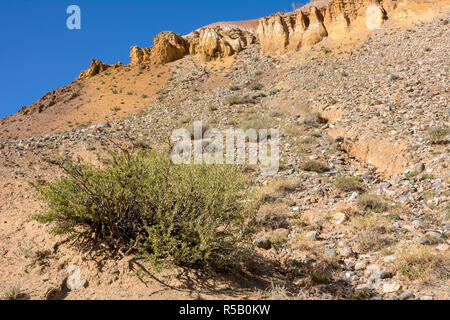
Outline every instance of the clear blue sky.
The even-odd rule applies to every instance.
[[[175,0],[169,1],[141,0],[0,0],[0,19],[1,23],[0,34],[0,118],[16,112],[23,106],[30,104],[49,91],[68,84],[76,78],[81,71],[88,68],[91,60],[97,58],[107,63],[121,62],[129,64],[129,49],[131,45],[150,46],[155,35],[161,31],[170,30],[183,35],[210,23],[219,21],[242,20],[258,18],[280,11],[290,11],[292,0],[222,0],[218,1],[196,0]],[[81,9],[82,30],[67,30],[66,21],[69,16],[66,12],[67,6],[77,4]]]

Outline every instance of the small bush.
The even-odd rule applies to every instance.
[[[271,129],[273,125],[273,121],[271,118],[265,117],[258,117],[260,118],[250,119],[241,123],[239,127],[240,129],[245,130],[253,129],[257,131],[257,133],[261,130],[269,130]],[[268,134],[270,133],[269,131]]]
[[[259,201],[264,202],[273,202],[285,195],[293,192],[297,190],[301,186],[300,181],[293,179],[279,179],[269,183],[259,190],[258,197]]]
[[[305,171],[321,173],[328,171],[328,167],[324,164],[320,162],[312,160],[311,161],[301,164],[301,169]]]
[[[388,209],[385,203],[382,198],[376,195],[370,194],[364,194],[359,198],[358,203],[358,204],[361,209],[379,213],[384,212]]]
[[[431,128],[428,132],[430,144],[443,144],[447,143],[447,137],[449,133],[449,129],[446,127],[438,128],[440,127],[434,127],[436,128]]]
[[[335,187],[341,191],[346,192],[358,192],[362,193],[364,190],[363,184],[362,183],[362,179],[359,177],[352,177],[343,176],[336,178],[334,185]]]
[[[276,88],[273,88],[269,90],[269,94],[270,96],[275,95],[280,92],[280,90]]]
[[[254,82],[250,84],[249,87],[251,90],[256,91],[261,90],[263,89],[263,85],[262,84],[257,82]]]
[[[306,115],[304,121],[302,122],[306,125],[313,126],[311,127],[316,127],[319,125],[328,123],[328,120],[321,115],[321,114],[317,112],[313,112],[313,113]]]
[[[101,169],[85,164],[69,162],[62,166],[67,176],[56,181],[37,186],[48,206],[48,213],[34,217],[42,223],[55,223],[55,233],[75,233],[88,236],[88,241],[100,242],[109,246],[114,253],[136,251],[159,267],[170,265],[226,269],[238,265],[244,258],[251,230],[246,222],[252,221],[255,209],[247,191],[247,181],[240,168],[223,165],[176,165],[167,157],[147,150],[136,153],[124,152],[112,155],[109,159],[105,160]]]
[[[377,251],[387,247],[392,243],[389,239],[379,232],[371,230],[366,230],[363,232],[359,233],[356,242],[356,248],[359,253],[367,253],[373,251]]]
[[[232,96],[228,96],[225,100],[224,103],[231,106],[241,104],[251,103],[253,102],[250,98],[246,97],[239,96],[235,95],[230,95]]]
[[[275,109],[270,112],[270,116],[274,118],[279,118],[283,117],[285,113],[284,112],[283,110],[279,109]]]

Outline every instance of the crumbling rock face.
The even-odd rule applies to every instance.
[[[131,47],[130,53],[131,65],[138,65],[144,63],[159,64],[163,64],[177,60],[185,56],[188,52],[188,43],[183,37],[170,31],[164,31],[154,37],[154,45],[150,48],[141,48],[137,46]]]
[[[141,48],[137,46],[134,46],[130,48],[130,53],[131,65],[138,65],[146,62],[150,62],[151,48]]]
[[[152,48],[150,56],[150,62],[153,64],[163,64],[177,60],[185,56],[188,52],[188,44],[186,40],[181,36],[174,33],[170,31],[161,32],[161,33],[154,37],[154,45]]]
[[[284,54],[289,43],[290,29],[289,31],[290,21],[290,17],[286,17],[281,14],[276,14],[269,17],[264,18],[260,19],[259,25],[257,31],[262,51],[268,54],[279,55]]]
[[[316,7],[311,7],[309,17],[309,25],[307,29],[304,33],[301,45],[303,47],[309,48],[323,40],[328,34],[328,33],[323,23],[323,17]]]
[[[103,72],[104,71],[110,68],[117,68],[124,65],[120,62],[116,63],[118,64],[112,65],[106,64],[97,59],[93,59],[91,63],[90,68],[86,70],[81,72],[80,77],[79,75],[78,80],[92,77]]]
[[[231,56],[241,51],[246,47],[254,42],[254,37],[251,33],[237,29],[224,30],[218,26],[213,28],[204,28],[193,32],[189,38],[189,44],[190,42],[189,50],[190,54],[194,56],[198,55],[204,61],[209,61]]]
[[[379,28],[387,18],[387,14],[395,9],[397,2],[396,0],[330,0],[332,1],[316,2],[320,7],[313,6],[313,3],[293,13],[287,14],[278,14],[268,17],[260,19],[257,31],[263,53],[276,56],[303,48],[308,48],[320,42],[325,38],[329,38],[333,39],[346,37],[350,32],[368,32]]]

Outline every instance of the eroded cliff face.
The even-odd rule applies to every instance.
[[[140,48],[137,46],[131,47],[130,53],[131,65],[136,65],[144,63],[159,64],[163,64],[177,60],[185,56],[188,51],[188,43],[183,37],[170,31],[164,31],[154,37],[154,45],[150,48]]]
[[[204,28],[193,32],[189,38],[189,51],[191,55],[200,57],[204,61],[209,61],[227,57],[238,53],[246,47],[254,42],[255,38],[251,33],[238,29],[224,30],[218,26],[213,28]]]
[[[315,0],[296,11],[287,14],[279,13],[256,20],[216,23],[192,32],[189,36],[183,37],[170,31],[161,32],[154,39],[154,45],[148,48],[132,47],[130,51],[131,65],[150,64],[159,65],[168,63],[182,58],[187,55],[199,57],[203,62],[216,60],[235,55],[250,45],[259,42],[262,52],[267,55],[278,56],[291,52],[308,49],[325,39],[336,40],[343,40],[355,34],[366,34],[379,28],[389,19],[401,25],[411,21],[420,22],[428,16],[433,16],[433,8],[438,8],[446,4],[450,4],[450,0]],[[82,72],[79,79],[92,77],[112,67],[118,67],[122,64],[112,65],[107,65],[98,60],[93,60],[90,69]]]
[[[209,61],[231,56],[241,51],[247,46],[255,41],[255,37],[249,32],[238,29],[233,29],[225,30],[217,26],[215,27],[206,27],[191,33],[186,39],[181,36],[169,31],[162,32],[154,38],[154,45],[149,48],[141,48],[137,46],[132,47],[130,51],[131,65],[137,65],[145,63],[158,64],[163,64],[177,60],[188,54],[195,56],[199,56],[203,61]]]
[[[304,48],[310,48],[327,37],[333,39],[342,38],[353,32],[366,32],[374,30],[380,27],[387,18],[387,11],[392,12],[396,6],[396,0],[333,0],[324,5],[318,7],[310,5],[290,14],[284,14],[280,13],[260,20],[257,32],[263,53],[270,55],[280,55]]]

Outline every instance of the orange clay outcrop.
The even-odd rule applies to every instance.
[[[234,55],[242,50],[248,45],[253,43],[255,39],[251,32],[245,31],[237,28],[233,28],[226,30],[218,26],[213,27],[205,27],[191,33],[186,39],[181,36],[169,31],[162,32],[154,38],[154,45],[149,48],[141,48],[137,46],[132,47],[130,53],[131,65],[137,65],[145,63],[156,64],[165,64],[182,58],[189,53],[194,56],[198,56],[204,61],[209,61]]]
[[[132,47],[130,53],[131,65],[138,65],[143,63],[160,64],[165,64],[179,59],[185,56],[188,52],[188,43],[183,37],[170,31],[164,31],[154,37],[154,45],[150,48],[140,48],[137,46]]]
[[[120,62],[116,63],[118,64],[112,65],[106,64],[97,59],[93,59],[91,63],[90,68],[86,70],[81,72],[80,76],[77,78],[80,79],[89,78],[101,73],[111,68],[117,68],[122,66],[124,65]]]
[[[198,31],[194,31],[189,37],[190,46],[189,49],[190,54],[194,56],[199,56],[204,61],[210,61],[231,56],[241,51],[246,47],[254,42],[255,39],[253,35],[249,32],[234,28],[229,30],[225,30],[220,27],[208,28],[203,28]]]

